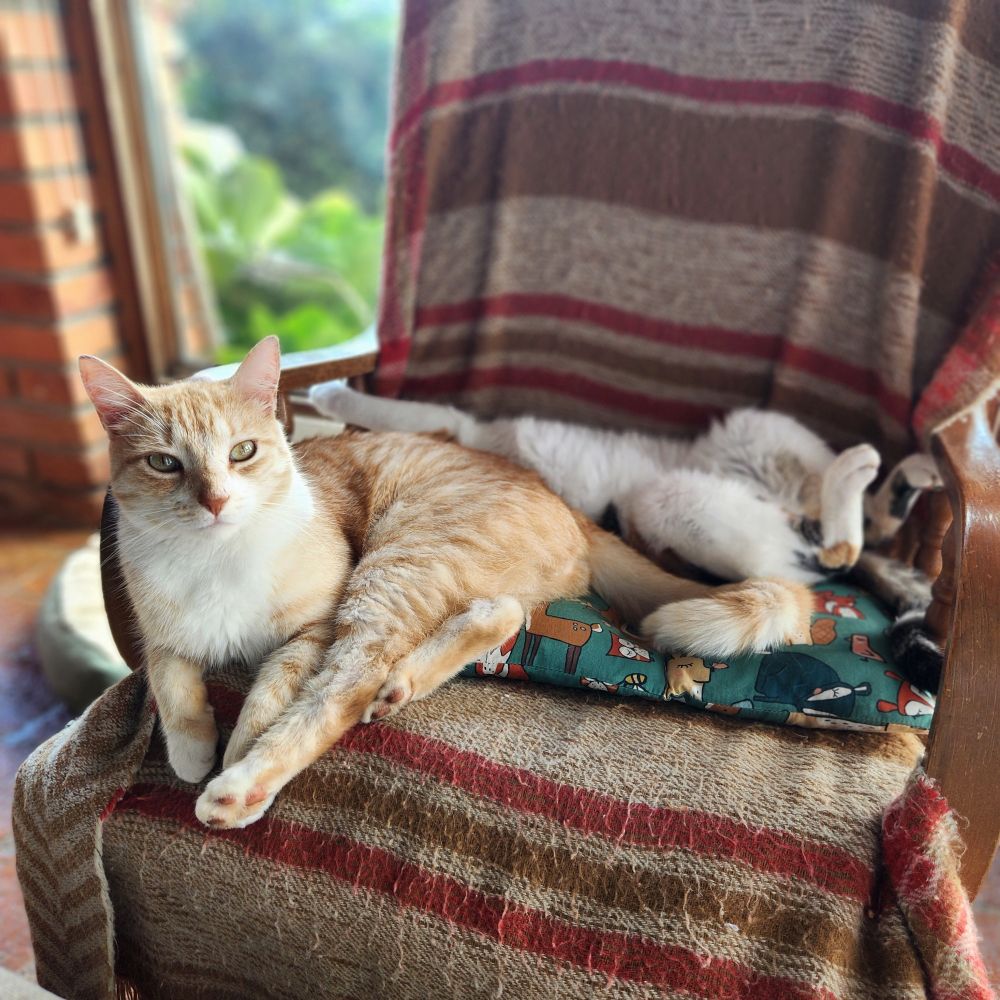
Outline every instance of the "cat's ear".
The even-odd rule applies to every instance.
[[[256,344],[247,355],[230,381],[233,388],[243,396],[258,403],[270,414],[275,413],[278,383],[280,375],[280,347],[278,338],[272,335],[265,338]]]
[[[79,369],[84,386],[106,430],[110,434],[131,422],[132,415],[145,407],[145,399],[137,386],[117,369],[98,358],[88,355],[79,357]]]

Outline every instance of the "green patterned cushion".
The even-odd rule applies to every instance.
[[[658,700],[680,700],[698,707],[739,717],[800,726],[885,731],[929,728],[935,699],[910,684],[891,661],[885,632],[891,621],[877,600],[855,587],[827,582],[816,586],[810,645],[789,646],[769,653],[731,657],[725,662],[678,654],[668,657],[644,647],[601,598],[591,593],[585,600],[561,600],[536,609],[528,626],[462,672],[464,676],[528,680]]]

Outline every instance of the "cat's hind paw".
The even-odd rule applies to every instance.
[[[373,700],[366,708],[362,714],[361,721],[366,724],[374,721],[378,721],[396,713],[413,698],[413,687],[408,677],[390,676]]]
[[[937,465],[932,456],[922,453],[914,453],[901,460],[894,471],[902,476],[908,486],[918,490],[938,490],[942,488],[943,484]]]
[[[317,410],[325,415],[349,424],[354,423],[357,417],[356,408],[353,404],[356,398],[361,395],[340,381],[316,384],[309,390],[309,401]]]
[[[862,444],[846,449],[837,456],[824,475],[824,485],[839,491],[843,495],[860,494],[874,481],[882,460],[877,450],[869,444]]]
[[[202,823],[214,829],[244,828],[260,819],[273,802],[277,789],[268,789],[248,768],[238,765],[223,772],[209,783],[195,804],[195,814]]]

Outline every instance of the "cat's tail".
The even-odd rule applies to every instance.
[[[450,406],[377,397],[358,392],[340,383],[327,383],[315,386],[310,390],[309,401],[322,413],[345,423],[379,431],[405,431],[417,433],[447,433],[460,443],[470,445],[478,426],[475,419]]]
[[[592,586],[628,620],[636,624],[655,648],[703,656],[724,657],[746,652],[761,652],[778,645],[807,641],[813,602],[811,591],[801,584],[775,579],[755,579],[716,588],[667,574],[616,537],[581,519],[581,524],[588,538]]]

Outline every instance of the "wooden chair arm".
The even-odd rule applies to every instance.
[[[128,667],[134,670],[143,664],[143,644],[136,628],[134,610],[126,588],[118,553],[118,507],[109,486],[105,498],[102,513],[100,536],[101,576],[102,592],[105,609],[113,639],[120,654]]]
[[[374,327],[370,327],[355,337],[336,345],[308,351],[287,353],[282,355],[279,393],[284,394],[303,389],[320,382],[366,374],[374,369],[377,357],[378,345]],[[237,370],[238,362],[209,368],[199,371],[196,377],[217,380],[228,378]]]
[[[934,589],[934,601],[928,615],[931,626],[946,636],[944,670],[928,747],[926,770],[937,781],[951,806],[968,824],[963,832],[967,847],[962,864],[962,879],[971,898],[975,896],[991,864],[1000,836],[1000,674],[997,663],[1000,647],[1000,451],[997,438],[1000,395],[1000,388],[936,431],[933,444],[951,502],[953,519],[944,541],[942,570]]]
[[[315,384],[336,379],[350,378],[370,373],[376,366],[378,347],[375,327],[370,327],[355,337],[338,345],[309,351],[282,354],[279,387],[279,414],[290,437],[293,423],[293,407],[289,397],[292,392],[306,389]],[[196,377],[217,380],[228,378],[237,370],[238,362],[201,370]]]

